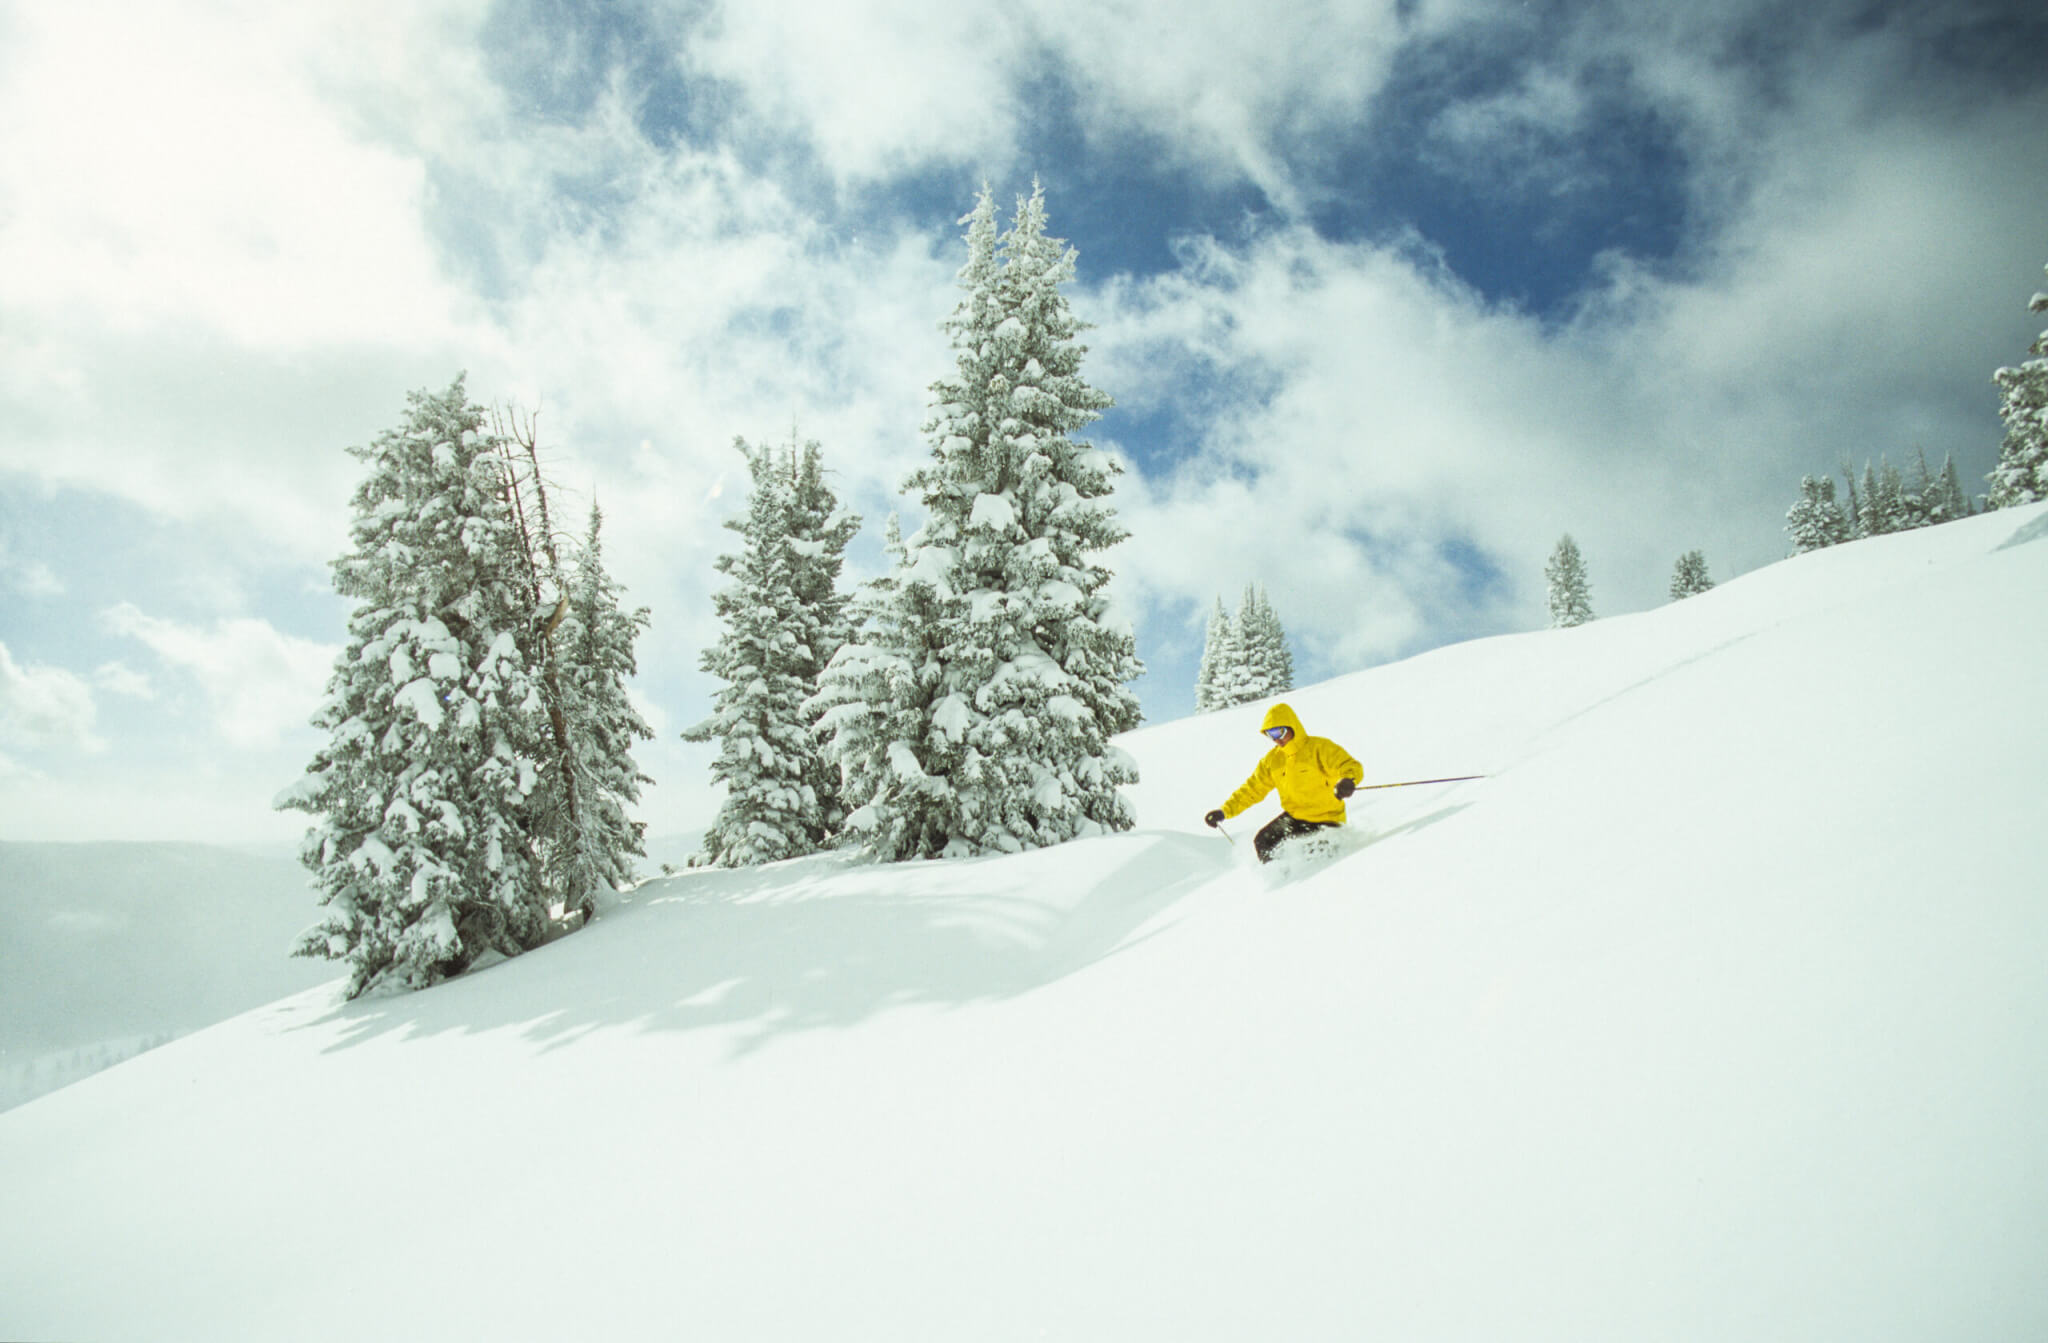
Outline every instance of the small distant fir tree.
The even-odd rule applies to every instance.
[[[1552,628],[1566,628],[1578,626],[1594,619],[1587,571],[1576,542],[1567,533],[1559,541],[1545,567]]]
[[[1248,585],[1239,609],[1238,624],[1243,634],[1249,677],[1258,690],[1257,698],[1266,698],[1292,690],[1294,686],[1293,661],[1283,626],[1263,587],[1255,589]]]
[[[1914,470],[1910,480],[1884,457],[1864,465],[1859,489],[1857,473],[1845,462],[1843,469],[1847,507],[1838,504],[1833,478],[1803,476],[1800,497],[1788,511],[1785,525],[1796,555],[1847,541],[1934,525],[1972,515],[1972,501],[1963,493],[1952,457],[1947,457],[1939,474],[1928,469],[1924,451],[1916,449]]]
[[[1703,552],[1699,550],[1692,550],[1680,556],[1675,565],[1669,591],[1672,600],[1679,600],[1706,592],[1714,587]]]
[[[1263,589],[1248,584],[1234,622],[1219,599],[1208,626],[1204,654],[1197,674],[1196,699],[1198,712],[1208,712],[1264,699],[1294,689],[1293,661],[1283,626]]]
[[[444,393],[412,393],[404,424],[352,452],[368,469],[353,498],[352,549],[334,564],[336,590],[354,601],[347,642],[314,723],[331,738],[277,804],[317,816],[300,853],[321,891],[326,920],[302,937],[297,953],[347,961],[350,995],[429,986],[490,952],[514,956],[548,937],[565,909],[593,913],[601,894],[631,880],[630,859],[642,853],[640,828],[622,810],[645,780],[631,759],[632,742],[650,735],[624,697],[645,612],[622,613],[600,557],[596,513],[583,547],[564,562],[554,539],[530,421],[524,438],[498,432],[458,378]]]
[[[2017,366],[1998,369],[1993,378],[2001,392],[2001,415],[2006,428],[1999,460],[1990,475],[1989,508],[2005,508],[2048,498],[2048,331],[2043,331],[2028,348],[2036,357]],[[2048,312],[2048,293],[2036,293],[2029,304],[2030,312]]]
[[[1863,476],[1857,534],[1862,537],[1886,535],[1906,529],[1910,513],[1906,504],[1902,477],[1898,470],[1881,457],[1877,466],[1866,463]]]
[[[1197,712],[1205,713],[1228,707],[1221,686],[1230,668],[1234,667],[1241,656],[1234,625],[1219,594],[1214,610],[1207,623],[1203,655],[1198,666],[1195,694]]]
[[[1807,475],[1801,479],[1801,498],[1788,511],[1786,525],[1795,553],[1804,553],[1841,543],[1851,538],[1849,524],[1836,500],[1835,486],[1832,477]]]
[[[844,552],[861,520],[841,511],[824,478],[820,446],[814,441],[777,451],[741,441],[734,444],[747,462],[752,482],[746,515],[725,524],[744,538],[739,552],[719,557],[715,567],[733,581],[713,597],[725,633],[702,657],[702,668],[726,683],[715,696],[713,715],[681,734],[687,740],[720,744],[712,776],[726,787],[726,799],[706,836],[701,862],[721,866],[755,865],[815,852],[832,844],[843,821],[838,774],[823,757],[808,703],[818,693],[821,670],[848,640],[847,598],[837,590]]]
[[[1108,502],[1120,469],[1108,455],[1073,436],[1112,402],[1081,377],[1082,329],[1060,288],[1074,276],[1075,253],[1047,234],[1043,191],[1019,202],[1010,230],[998,237],[992,194],[985,188],[966,223],[968,256],[958,278],[964,296],[946,325],[955,369],[932,386],[932,414],[925,427],[932,459],[904,483],[924,505],[925,525],[895,547],[895,571],[862,602],[863,630],[828,669],[815,706],[831,759],[840,767],[849,829],[870,856],[887,860],[1017,851],[1130,828],[1133,816],[1118,787],[1136,781],[1135,763],[1109,739],[1139,722],[1131,683],[1142,671],[1128,627],[1112,621],[1100,553],[1126,536]]]

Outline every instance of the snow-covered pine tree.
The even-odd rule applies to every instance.
[[[2001,392],[2001,416],[2006,428],[1998,462],[1988,477],[1991,487],[1986,506],[1996,508],[2015,506],[2048,497],[2048,330],[2044,330],[2028,348],[2035,357],[2015,367],[1999,368],[1992,377]],[[2048,293],[2035,293],[2029,305],[2030,312],[2048,312]]]
[[[1881,456],[1877,465],[1866,462],[1860,499],[1862,512],[1857,535],[1864,537],[1884,535],[1902,530],[1905,522],[1902,480],[1899,471]]]
[[[1837,503],[1833,478],[1808,476],[1802,478],[1800,499],[1788,510],[1786,527],[1792,541],[1795,554],[1809,552],[1849,540],[1849,525]]]
[[[791,538],[795,483],[786,458],[738,439],[734,445],[748,463],[752,484],[745,516],[724,524],[744,537],[739,553],[720,556],[714,566],[732,582],[714,595],[714,609],[726,628],[717,643],[702,654],[701,667],[726,683],[715,695],[713,715],[683,732],[684,740],[719,743],[712,777],[726,786],[726,796],[705,840],[702,861],[719,866],[744,866],[771,862],[817,851],[831,839],[823,802],[813,787],[820,768],[806,703],[816,691],[816,671],[806,639],[810,631],[799,589],[809,573]]]
[[[1692,550],[1681,555],[1675,565],[1669,591],[1672,600],[1679,600],[1711,590],[1714,584],[1709,574],[1703,550]]]
[[[1264,685],[1261,697],[1270,697],[1291,691],[1294,687],[1293,660],[1284,629],[1264,589],[1259,587],[1255,601],[1256,623],[1256,638],[1250,641],[1256,673]]]
[[[1207,623],[1204,650],[1198,669],[1195,693],[1197,713],[1212,712],[1229,706],[1222,694],[1221,685],[1229,656],[1229,647],[1233,633],[1231,619],[1219,594],[1215,608]]]
[[[1937,488],[1941,514],[1939,521],[1949,521],[1972,516],[1972,503],[1960,486],[1959,476],[1952,454],[1945,454],[1944,465],[1938,481]]]
[[[631,858],[644,855],[639,824],[626,818],[623,803],[638,799],[638,783],[646,781],[631,758],[632,737],[650,734],[624,696],[623,677],[633,671],[632,644],[649,620],[644,608],[627,615],[617,608],[618,588],[603,571],[599,542],[602,514],[594,507],[582,554],[558,537],[537,432],[537,417],[509,410],[491,415],[491,438],[498,453],[530,615],[519,636],[529,666],[536,668],[550,731],[537,764],[538,782],[528,801],[528,841],[541,862],[552,905],[590,915],[631,879]],[[572,655],[582,655],[584,666],[571,665]]]
[[[1915,460],[1910,476],[1902,479],[1899,497],[1899,517],[1901,530],[1924,528],[1939,520],[1935,515],[1939,505],[1936,480],[1926,462],[1924,448],[1916,445]]]
[[[1885,457],[1881,457],[1878,493],[1882,512],[1891,532],[1905,531],[1913,525],[1902,472]]]
[[[1255,584],[1247,584],[1223,645],[1223,659],[1216,686],[1221,707],[1252,703],[1264,698],[1270,693],[1266,658],[1262,651],[1264,635]]]
[[[641,785],[649,782],[632,757],[635,741],[651,740],[654,733],[628,699],[625,682],[638,671],[634,645],[650,620],[646,608],[622,609],[622,588],[605,570],[602,558],[602,510],[593,502],[585,535],[572,556],[564,620],[554,636],[558,657],[557,691],[566,717],[574,800],[573,833],[553,850],[553,886],[568,907],[590,910],[633,882],[633,857],[645,858],[644,823],[631,819],[625,808],[639,799]]]
[[[1106,454],[1069,436],[1097,418],[1111,400],[1080,377],[1082,328],[1059,289],[1074,275],[1074,253],[1046,234],[1043,189],[1019,204],[1011,229],[998,240],[992,194],[985,188],[969,217],[961,302],[946,325],[956,369],[932,385],[933,412],[925,427],[933,458],[905,482],[922,497],[927,523],[903,545],[891,587],[870,604],[862,638],[842,651],[819,699],[852,810],[847,821],[870,855],[888,860],[1015,851],[1130,827],[1133,817],[1117,786],[1136,781],[1135,765],[1109,738],[1136,725],[1139,707],[1127,684],[1142,672],[1129,629],[1110,623],[1106,585],[1111,575],[1095,555],[1125,537],[1108,502],[1119,468]]]
[[[520,638],[532,625],[518,538],[498,447],[459,376],[444,393],[413,392],[403,425],[350,452],[369,468],[353,497],[352,549],[333,564],[337,593],[356,602],[348,621],[349,636],[313,724],[331,734],[300,781],[280,793],[277,805],[319,817],[300,849],[326,907],[326,919],[303,936],[296,953],[348,962],[348,994],[424,987],[462,969],[487,950],[512,956],[541,942],[548,927],[545,880],[532,844],[530,799],[550,735],[542,692]]]
[[[1582,556],[1573,538],[1566,533],[1555,548],[1545,568],[1548,590],[1548,603],[1553,628],[1575,627],[1594,619],[1588,576]]]
[[[1845,485],[1845,501],[1844,514],[1848,540],[1861,539],[1870,535],[1865,526],[1866,516],[1863,503],[1858,491],[1855,478],[1849,461],[1845,458],[1841,467]]]
[[[909,743],[925,739],[944,674],[947,652],[940,643],[943,596],[932,582],[903,583],[910,559],[894,514],[885,525],[884,550],[893,567],[864,586],[851,605],[855,635],[826,666],[817,695],[808,703],[827,761],[839,771],[839,796],[849,811],[846,828],[872,856],[907,855],[942,852],[953,836],[950,785],[944,776],[928,773]]]
[[[792,584],[798,603],[794,614],[796,639],[794,671],[805,682],[807,698],[818,691],[825,667],[853,635],[849,594],[839,588],[846,548],[861,529],[861,516],[845,511],[825,479],[821,445],[812,439],[797,446],[793,434],[787,464],[791,482],[788,534],[793,566]],[[839,770],[825,756],[813,732],[805,762],[805,784],[818,800],[820,835],[835,837],[844,825],[846,810],[840,796]],[[809,725],[814,715],[800,707],[799,716]]]

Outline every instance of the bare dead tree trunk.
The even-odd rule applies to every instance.
[[[584,843],[571,736],[565,709],[555,637],[569,610],[567,583],[556,546],[537,442],[537,410],[522,418],[511,409],[495,415],[498,445],[506,465],[506,480],[519,528],[528,568],[551,731],[557,754],[570,835],[575,845]],[[539,522],[537,533],[529,519],[524,489],[520,488],[520,470],[512,454],[513,444],[523,452],[528,462],[525,479],[533,494],[532,510]],[[543,623],[542,555],[558,592],[554,607]],[[578,903],[586,923],[595,914],[594,905],[587,890]]]

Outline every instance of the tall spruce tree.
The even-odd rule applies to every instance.
[[[1136,781],[1135,765],[1109,738],[1136,725],[1139,707],[1127,684],[1142,672],[1128,629],[1111,623],[1101,551],[1125,537],[1108,501],[1119,469],[1107,455],[1072,436],[1112,402],[1081,377],[1081,329],[1060,288],[1074,276],[1074,253],[1047,233],[1043,189],[1019,203],[1011,229],[998,239],[992,195],[986,188],[966,218],[968,258],[958,280],[965,295],[945,326],[952,342],[955,370],[932,385],[931,461],[905,481],[924,503],[926,524],[903,545],[891,583],[866,609],[868,627],[839,655],[818,700],[851,805],[848,823],[872,856],[890,859],[1010,852],[1131,827],[1132,815],[1117,786]]]
[[[2001,416],[2006,428],[1999,459],[1989,476],[1990,490],[1986,506],[1993,508],[2009,507],[2048,498],[2048,330],[2044,330],[2028,348],[2037,357],[2016,366],[1999,368],[1992,377],[2001,394]],[[2036,293],[2028,306],[2031,312],[2048,312],[2048,293]]]
[[[794,671],[807,686],[807,695],[817,694],[825,668],[852,636],[851,595],[839,587],[847,547],[860,530],[862,518],[844,509],[826,480],[820,443],[810,439],[798,446],[793,435],[786,466],[790,476],[788,537],[792,553],[796,643]],[[805,785],[818,800],[820,834],[835,838],[844,826],[846,810],[841,798],[839,771],[828,759],[815,735],[812,711],[800,706],[799,715],[813,729],[805,759]]]
[[[828,761],[838,769],[840,797],[850,810],[845,829],[873,856],[905,856],[942,852],[953,837],[946,778],[929,774],[910,744],[925,737],[946,665],[940,594],[935,584],[902,582],[910,560],[894,514],[886,522],[884,548],[892,568],[863,587],[850,608],[856,635],[831,660],[809,705]]]
[[[715,695],[713,715],[682,733],[685,740],[720,743],[712,777],[726,786],[726,797],[704,841],[703,861],[720,866],[754,865],[815,852],[832,841],[838,824],[837,783],[821,758],[808,701],[817,693],[821,646],[829,657],[846,635],[845,604],[835,589],[843,548],[859,520],[840,517],[823,479],[815,444],[781,453],[739,440],[734,445],[747,461],[752,483],[745,516],[725,523],[744,538],[739,552],[720,556],[715,567],[733,581],[714,595],[714,609],[726,628],[718,643],[703,652],[701,667],[726,683]]]
[[[652,782],[640,770],[632,754],[636,741],[651,740],[654,733],[628,699],[625,682],[638,671],[634,643],[650,621],[646,608],[622,609],[622,588],[605,570],[602,558],[602,512],[593,501],[584,538],[573,554],[562,624],[555,636],[560,658],[557,685],[568,727],[569,764],[575,801],[571,842],[557,847],[555,886],[567,906],[588,912],[634,880],[633,857],[645,858],[644,823],[631,819],[626,806],[639,800],[641,784]]]
[[[1565,533],[1555,548],[1545,568],[1548,592],[1547,599],[1553,628],[1570,628],[1586,623],[1594,618],[1590,595],[1590,585],[1584,561],[1573,538]]]
[[[508,411],[491,415],[491,440],[498,454],[531,616],[521,633],[521,646],[537,674],[550,732],[537,762],[538,782],[528,801],[528,836],[541,861],[551,905],[591,916],[632,878],[632,858],[644,856],[643,827],[624,813],[645,780],[632,758],[633,740],[651,735],[626,698],[623,681],[635,668],[632,645],[649,621],[644,608],[626,614],[617,606],[621,588],[604,573],[601,555],[601,513],[595,506],[581,548],[557,535],[550,486],[538,443],[537,416]]]
[[[349,963],[348,994],[428,986],[491,950],[512,956],[541,942],[548,928],[546,879],[534,841],[532,799],[553,735],[528,641],[535,622],[502,453],[459,376],[444,393],[413,392],[403,425],[350,452],[368,468],[352,499],[351,549],[333,564],[336,591],[354,602],[345,643],[314,724],[330,734],[299,781],[280,794],[277,805],[319,817],[300,851],[321,892],[326,919],[302,937],[296,952]]]
[[[1681,555],[1675,565],[1669,591],[1672,600],[1679,600],[1711,590],[1714,584],[1709,574],[1703,551],[1693,550]]]

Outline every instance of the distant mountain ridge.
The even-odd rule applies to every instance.
[[[13,1106],[152,1046],[335,977],[334,966],[288,956],[294,936],[317,918],[316,899],[299,864],[286,857],[191,843],[137,842],[64,843],[0,842],[0,1053],[0,1109]]]

